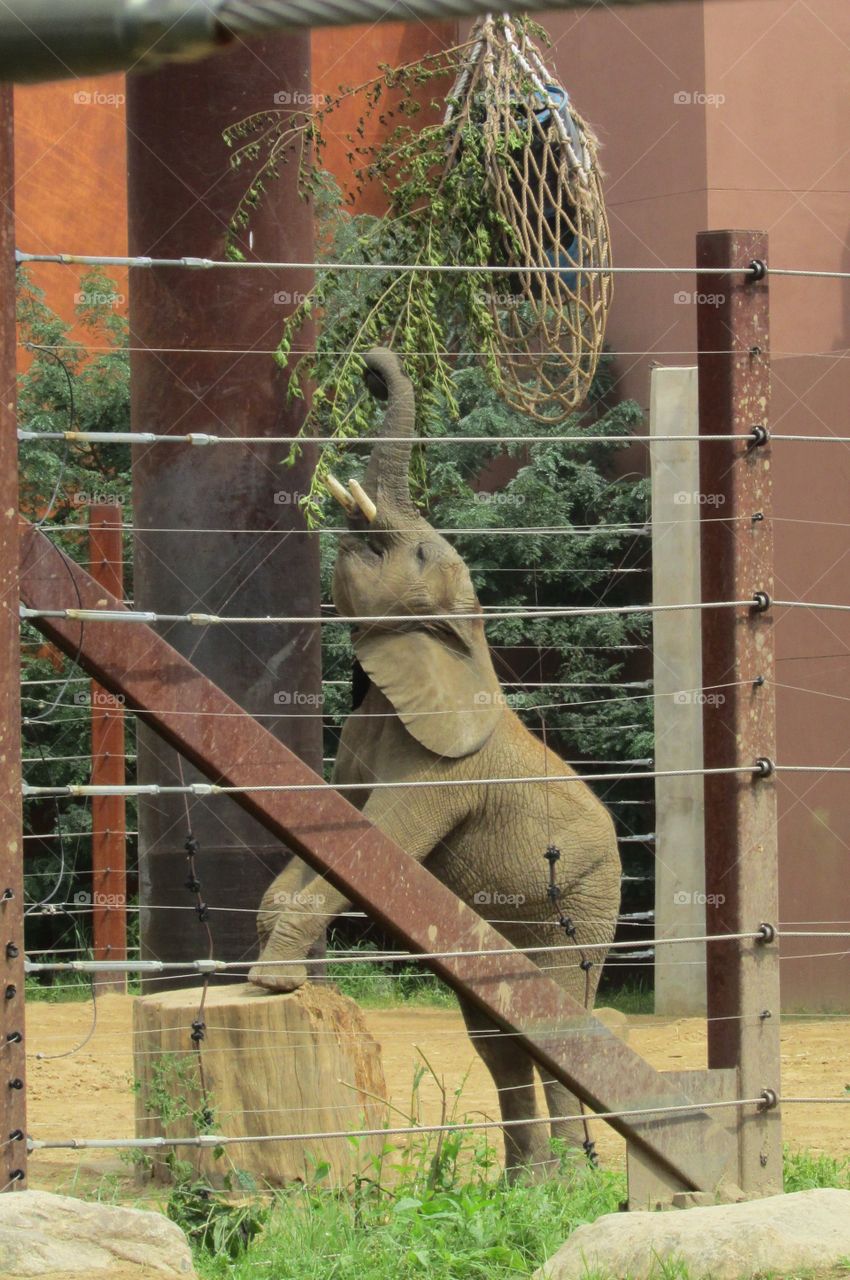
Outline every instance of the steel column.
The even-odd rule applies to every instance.
[[[117,796],[92,796],[92,865],[91,898],[94,959],[126,959],[126,798]],[[121,785],[126,781],[125,766],[124,715],[120,700],[94,680],[91,686],[91,723],[92,783],[96,785]],[[123,560],[122,509],[116,505],[96,504],[89,508],[89,564],[92,577],[118,598],[123,598]],[[94,977],[99,989],[126,992],[126,978],[122,975],[104,975]]]
[[[292,469],[283,466],[280,444],[221,450],[184,447],[134,448],[134,598],[140,608],[180,613],[196,610],[263,615],[283,607],[288,614],[317,615],[320,606],[318,537],[307,535],[297,498],[308,489],[314,459],[309,450]],[[279,339],[283,319],[312,284],[308,273],[152,270],[131,272],[132,429],[259,436],[296,434],[304,418],[303,401],[287,402],[288,375],[268,352]],[[309,33],[242,43],[225,59],[127,77],[129,244],[131,253],[226,257],[226,226],[251,178],[251,164],[234,171],[221,132],[256,111],[292,112],[311,90]],[[252,908],[290,854],[229,799],[190,799],[188,819],[182,796],[139,803],[140,900],[143,956],[174,960],[193,957],[206,933],[198,928],[173,929],[173,913],[146,908],[192,904],[185,882],[185,843],[189,824],[201,847],[196,867],[209,904]],[[251,633],[220,627],[202,631],[187,625],[166,629],[170,642],[252,714],[276,716],[273,733],[316,769],[321,769],[321,660],[318,627],[262,628]],[[293,158],[254,213],[251,232],[238,242],[244,255],[255,260],[313,260],[312,210],[296,193],[296,164]],[[143,727],[138,741],[138,778],[143,782],[196,779],[194,769]],[[217,954],[235,961],[251,954],[256,942],[251,915],[216,913],[210,918]]]
[[[702,442],[700,451],[702,596],[709,601],[743,599],[766,593],[749,611],[707,610],[703,612],[703,685],[715,695],[704,703],[703,730],[706,768],[775,758],[774,659],[773,617],[769,602],[773,589],[770,444],[751,445],[753,428],[768,429],[769,378],[768,281],[738,272],[697,276],[700,432],[736,434],[741,442]],[[778,887],[776,790],[774,778],[730,775],[705,779],[707,932],[743,932],[778,923]],[[779,1095],[780,1049],[779,944],[768,940],[707,946],[709,1067],[738,1067],[741,1095],[753,1097],[768,1089]],[[781,1119],[776,1107],[742,1115],[739,1130],[739,1184],[750,1195],[768,1195],[782,1190]],[[767,260],[767,236],[757,231],[702,232],[697,239],[698,267],[743,267]]]
[[[141,712],[149,724],[212,781],[242,788],[266,784],[314,785],[321,780],[304,763],[144,624],[104,623],[41,619],[38,627],[65,652],[79,654],[80,664],[112,691],[125,697],[127,709]],[[416,952],[488,951],[506,946],[502,936],[367,820],[332,787],[303,792],[241,791],[237,802],[278,838],[287,841],[313,868]],[[618,1039],[520,952],[509,955],[473,955],[427,961],[430,968],[467,996],[526,1047],[538,1063],[598,1111],[686,1105],[693,1100]],[[728,1137],[704,1110],[685,1114],[613,1119],[611,1125],[657,1161],[679,1188],[713,1190],[724,1177],[733,1154]],[[31,608],[67,608],[72,576],[74,606],[97,607],[105,592],[35,529],[28,526],[22,536],[22,597]],[[105,608],[121,608],[121,602],[107,598]]]
[[[0,85],[0,756],[3,786],[0,795],[0,1154],[0,1191],[24,1187],[27,1170],[24,1020],[23,846],[21,813],[20,664],[18,603],[18,485],[16,423],[16,352],[13,98],[11,85]]]

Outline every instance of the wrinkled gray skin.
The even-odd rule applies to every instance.
[[[398,439],[374,446],[362,486],[378,507],[371,526],[359,510],[347,518],[352,532],[340,538],[333,588],[334,603],[342,615],[404,618],[405,623],[361,625],[352,633],[356,656],[370,680],[367,695],[344,724],[334,777],[338,783],[574,775],[572,770],[532,735],[503,701],[480,619],[416,624],[417,614],[481,613],[467,568],[453,547],[429,526],[412,505],[407,482],[414,420],[414,391],[393,353],[379,348],[366,357],[368,387],[388,403],[382,434]],[[397,789],[350,793],[368,818],[465,901],[493,921],[504,936],[518,947],[564,944],[547,891],[548,867],[543,854],[552,843],[563,852],[556,872],[564,894],[561,909],[575,921],[578,942],[609,942],[613,937],[620,893],[620,863],[611,816],[584,783],[482,786],[471,780],[468,787]],[[304,889],[300,863],[277,878],[263,898],[258,918],[263,961],[305,958],[335,915],[351,905],[318,876]],[[473,1005],[460,1001],[466,1025],[499,1090],[502,1120],[524,1120],[535,1116],[534,1063],[509,1037],[480,1035],[495,1028]],[[518,1125],[504,1129],[507,1169],[541,1171],[550,1155],[545,1125]],[[604,952],[595,950],[589,984],[574,953],[533,956],[572,997],[593,1002]],[[307,979],[304,966],[252,968],[253,982],[277,991],[294,990]],[[579,1104],[563,1085],[543,1079],[550,1116],[576,1116]],[[583,1136],[579,1123],[553,1121],[551,1134],[578,1146]],[[300,893],[305,913],[293,912],[291,894]]]

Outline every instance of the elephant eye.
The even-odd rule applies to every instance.
[[[366,543],[369,549],[375,554],[379,556],[383,556],[385,548],[381,540],[373,536],[369,536],[366,540]]]
[[[422,543],[417,545],[416,554],[418,560],[420,564],[424,564],[427,559],[427,553],[426,544]]]

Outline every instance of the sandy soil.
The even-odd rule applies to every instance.
[[[131,1047],[131,998],[112,995],[99,998],[97,1029],[84,1048],[63,1057],[85,1038],[91,1027],[91,1006],[82,1004],[28,1004],[29,1133],[40,1139],[131,1136],[134,1128]],[[449,1009],[366,1010],[367,1024],[381,1046],[390,1100],[409,1116],[413,1075],[420,1047],[452,1099],[453,1091],[462,1086],[459,1114],[498,1116],[496,1097],[490,1078],[468,1041],[459,1013]],[[787,1018],[782,1027],[783,1090],[786,1095],[840,1096],[850,1081],[850,1018]],[[140,1191],[127,1166],[111,1152],[36,1152],[31,1156],[29,1186],[72,1193],[92,1188],[106,1173],[118,1180],[118,1193],[138,1197]],[[667,1070],[705,1067],[705,1025],[698,1019],[673,1020],[643,1015],[629,1019],[628,1042],[656,1066]],[[787,1106],[784,1114],[785,1139],[793,1146],[836,1155],[850,1155],[850,1106]],[[613,1167],[623,1166],[624,1144],[602,1121],[593,1124],[602,1162]],[[441,1104],[438,1086],[426,1076],[420,1088],[420,1117],[423,1122],[439,1121]]]

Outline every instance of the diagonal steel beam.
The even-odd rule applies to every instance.
[[[137,712],[212,781],[241,788],[266,784],[322,784],[318,776],[147,625],[38,619],[38,628],[109,690],[125,697],[127,709]],[[505,939],[328,785],[311,792],[242,792],[238,802],[336,887],[417,952],[488,951],[506,947]],[[693,1101],[614,1035],[518,951],[510,956],[486,954],[428,961],[429,966],[452,987],[467,996],[522,1045],[537,1062],[597,1112],[686,1106]],[[612,1127],[661,1163],[685,1190],[713,1190],[720,1182],[733,1154],[730,1140],[706,1111],[612,1120]],[[123,605],[32,526],[23,525],[21,540],[21,595],[27,606],[38,609],[91,608],[123,609]]]

